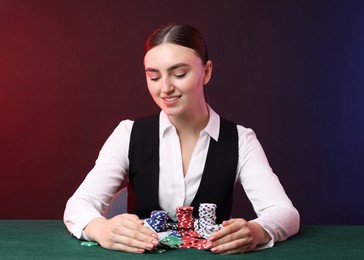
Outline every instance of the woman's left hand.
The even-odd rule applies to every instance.
[[[263,245],[269,242],[271,238],[269,234],[257,223],[253,221],[249,222],[243,219],[239,218],[240,219],[231,219],[222,223],[223,227],[222,229],[212,234],[209,239],[210,243],[209,248],[213,253],[224,254],[233,254],[242,253],[254,250],[258,245]]]

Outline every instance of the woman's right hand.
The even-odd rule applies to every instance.
[[[146,250],[151,250],[153,247],[158,245],[158,239],[157,234],[143,225],[143,221],[133,214],[122,214],[116,216],[109,220],[102,217],[92,220],[84,229],[86,235],[90,240],[98,242],[103,247],[107,249],[116,250],[134,253],[142,253]]]

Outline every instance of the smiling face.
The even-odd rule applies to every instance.
[[[206,109],[206,104],[204,94],[204,85],[206,85],[211,77],[212,64],[209,60],[205,65],[193,49],[170,43],[164,43],[153,48],[146,53],[144,60],[147,84],[150,93],[157,105],[170,117],[179,117],[184,118],[198,115],[202,109]]]

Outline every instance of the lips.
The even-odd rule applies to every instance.
[[[181,97],[179,96],[175,96],[171,97],[162,97],[162,100],[168,103],[173,103],[179,99]]]

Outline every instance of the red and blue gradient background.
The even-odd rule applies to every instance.
[[[192,23],[204,33],[214,65],[213,79],[208,86],[209,102],[215,110],[228,119],[254,129],[265,150],[271,164],[300,213],[303,224],[364,224],[364,193],[362,188],[364,181],[364,5],[362,1],[155,1],[52,1],[0,0],[0,219],[61,219],[66,201],[72,194],[92,167],[103,143],[120,121],[127,118],[131,119],[159,111],[147,92],[143,67],[143,50],[146,37],[158,26],[167,22]],[[234,210],[243,217],[251,217],[249,205]]]

